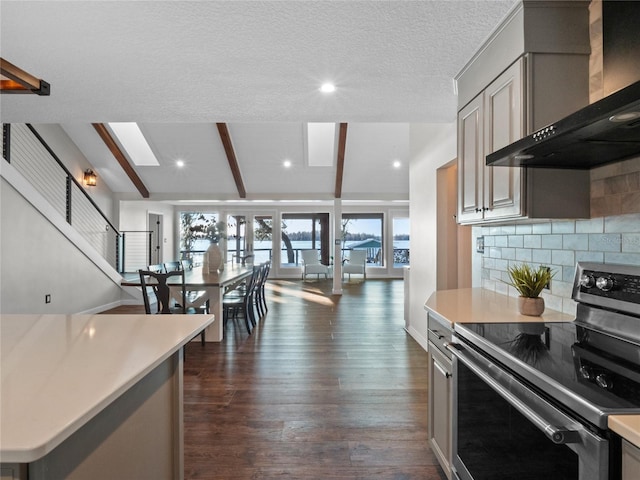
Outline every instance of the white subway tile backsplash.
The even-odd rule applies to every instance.
[[[621,252],[621,234],[589,234],[589,250],[595,251],[612,252]]]
[[[531,234],[532,232],[532,225],[524,224],[522,225],[516,225],[516,234],[520,235]]]
[[[523,246],[527,248],[541,248],[541,240],[542,236],[540,235],[524,235],[523,240]]]
[[[589,236],[586,234],[564,234],[563,237],[563,249],[570,250],[588,250],[589,244]]]
[[[604,222],[604,232],[623,232],[636,233],[640,232],[640,214],[630,214],[626,215],[622,215],[611,217],[605,217]]]
[[[604,233],[604,220],[601,216],[600,218],[591,219],[587,220],[576,220],[576,233]]]
[[[535,224],[532,225],[532,233],[535,234],[550,234],[551,232],[551,224],[552,223],[548,222],[547,223]]]
[[[541,243],[542,248],[555,249],[562,249],[563,238],[562,235],[556,235],[552,234],[550,235],[546,235],[542,236]]]
[[[576,262],[589,262],[604,263],[604,253],[595,251],[577,251],[576,254]]]
[[[640,253],[625,253],[609,252],[605,252],[605,263],[620,264],[632,265],[636,266],[640,266]]]
[[[545,264],[551,264],[551,250],[547,249],[532,249],[532,261],[536,263]]]
[[[552,291],[544,290],[543,295],[548,308],[575,315],[576,304],[571,298],[571,291],[574,279],[576,262],[620,263],[625,264],[640,265],[640,214],[634,214],[584,220],[556,221],[543,222],[535,224],[488,226],[474,227],[473,232],[476,236],[481,234],[485,236],[485,253],[481,258],[481,283],[484,288],[517,297],[517,291],[505,283],[508,279],[507,267],[525,262],[537,265],[547,265],[556,273],[551,283]]]
[[[572,291],[572,283],[573,277],[570,282],[566,282],[555,279],[552,281],[551,292],[554,295],[561,297],[565,297],[570,298]]]
[[[552,223],[552,233],[575,233],[575,221],[558,221]]]
[[[502,248],[502,258],[504,259],[511,260],[515,260],[515,248]]]
[[[565,267],[561,267],[561,271],[555,276],[565,282],[573,282],[575,275],[575,266],[563,266]]]
[[[549,308],[554,310],[561,311],[562,309],[562,297],[557,296],[555,295],[547,294],[543,294],[542,297],[544,298],[545,302],[545,308]]]
[[[636,233],[632,233],[626,234],[622,233],[622,252],[640,252],[640,234]]]
[[[494,237],[494,243],[496,247],[507,247],[508,245],[508,236],[498,235]]]
[[[508,236],[508,245],[509,247],[522,248],[523,246],[523,236],[521,235],[512,235]]]
[[[552,259],[551,263],[554,265],[573,266],[575,265],[575,252],[570,250],[552,250]]]
[[[531,249],[521,248],[517,248],[515,254],[516,252],[516,260],[529,263],[532,262],[532,251]]]

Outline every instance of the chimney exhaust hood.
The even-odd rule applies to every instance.
[[[530,135],[488,155],[485,162],[489,166],[512,166],[572,169],[587,169],[631,157],[640,155],[640,80],[598,101],[591,104],[555,123],[547,126]]]

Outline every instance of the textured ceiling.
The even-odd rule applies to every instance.
[[[228,122],[248,193],[298,193],[282,178],[270,176],[270,162],[280,164],[287,150],[300,159],[301,139],[291,140],[307,121],[349,122],[353,127],[349,131],[345,169],[345,192],[358,196],[360,191],[387,187],[360,184],[351,176],[363,171],[380,171],[380,166],[367,164],[377,151],[396,152],[398,157],[408,154],[408,128],[372,128],[387,139],[384,146],[359,137],[366,123],[450,122],[455,120],[456,100],[452,79],[509,10],[516,0],[350,1],[1,1],[0,6],[0,50],[2,57],[51,83],[51,97],[4,95],[0,98],[2,122],[60,123],[68,126],[76,143],[92,143],[89,138],[81,139],[79,131],[94,137],[88,122],[130,121],[184,125],[155,126],[152,141],[168,160],[181,149],[209,148],[207,158],[218,165],[223,158],[219,139],[215,145],[215,122]],[[168,183],[163,170],[140,172],[152,191],[179,195],[186,186],[178,182]],[[316,171],[317,180],[297,180],[296,189],[330,195],[334,189],[335,168],[331,173]],[[330,97],[317,91],[323,81],[334,81],[338,90]],[[114,175],[113,191],[131,190]],[[388,187],[390,196],[400,187],[390,180]],[[196,192],[202,189],[198,180],[192,186]],[[408,172],[402,187],[408,190]],[[218,178],[231,178],[228,170]]]

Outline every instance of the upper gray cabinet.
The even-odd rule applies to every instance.
[[[485,166],[485,156],[588,104],[589,23],[588,18],[588,2],[524,2],[517,6],[470,61],[456,78],[459,102],[458,125],[458,222],[465,224],[533,218],[584,218],[589,216],[589,171],[567,171]]]

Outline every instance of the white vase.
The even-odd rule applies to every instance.
[[[215,273],[224,269],[224,259],[223,252],[219,245],[215,243],[211,243],[205,253],[205,256],[203,264],[203,268],[211,273]]]

